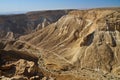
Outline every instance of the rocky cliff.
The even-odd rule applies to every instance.
[[[6,32],[12,32],[14,37],[15,37],[15,38],[20,36],[23,35],[30,33],[45,27],[46,26],[52,23],[57,21],[61,16],[65,15],[70,11],[72,10],[52,10],[54,11],[50,10],[52,11],[38,11],[34,12],[36,11],[25,13],[27,14],[23,14],[9,15],[0,15],[0,34],[1,32],[0,38],[2,38],[9,33]]]
[[[39,79],[45,80],[49,79],[56,80],[96,80],[119,80],[120,78],[120,64],[119,60],[120,58],[120,8],[107,8],[103,9],[99,9],[81,10],[77,10],[71,11],[66,15],[62,16],[58,21],[51,24],[33,33],[23,36],[22,36],[16,41],[10,41],[6,43],[4,47],[2,47],[3,51],[1,51],[1,58],[5,61],[1,61],[1,73],[6,73],[6,78],[9,73],[10,76],[10,73],[4,71],[6,67],[6,63],[8,66],[13,64],[17,67],[14,73],[11,77],[15,76],[17,73],[17,76],[23,76],[20,74],[22,74],[29,79],[36,78],[34,77],[39,77]],[[18,55],[22,55],[21,56],[13,58],[14,59],[9,59],[10,55],[8,55],[7,59],[4,54],[11,54],[11,50],[14,56]],[[34,67],[32,66],[36,66],[36,70],[32,71],[36,73],[31,75],[29,68]],[[18,68],[20,68],[22,65],[30,67],[21,68],[25,70],[23,70],[19,71]],[[8,60],[12,62],[7,64]],[[24,71],[26,74],[26,71],[29,75],[24,74]],[[30,65],[27,63],[31,63],[31,65]],[[25,64],[20,64],[23,63]],[[3,75],[5,74],[0,74]]]

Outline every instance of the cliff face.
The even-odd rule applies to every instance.
[[[21,35],[27,34],[35,31],[36,30],[40,29],[52,23],[57,21],[60,17],[67,14],[70,10],[56,10],[52,11],[43,11],[33,12],[29,12],[25,14],[11,15],[1,15],[0,18],[0,28],[1,32],[0,33],[1,33],[0,37],[2,38],[3,36],[9,34],[6,32],[13,32],[14,34],[14,36],[15,38],[20,36]]]
[[[22,52],[27,52],[28,56],[34,56],[33,58],[37,59],[37,68],[41,72],[36,72],[41,74],[47,77],[43,77],[38,74],[37,73],[38,76],[43,78],[44,79],[50,78],[58,80],[64,79],[65,80],[94,80],[98,79],[103,80],[107,80],[111,79],[115,80],[119,80],[119,76],[120,68],[119,70],[120,64],[119,60],[120,58],[120,8],[115,8],[113,9],[99,9],[83,10],[81,11],[77,10],[69,12],[68,15],[65,15],[61,17],[58,21],[49,25],[48,26],[36,31],[36,32],[23,36],[22,36],[16,41],[10,42],[2,49],[10,51],[8,50],[10,50]],[[31,75],[34,76],[36,75]]]

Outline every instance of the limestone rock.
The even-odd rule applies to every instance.
[[[43,58],[44,66],[48,69],[55,71],[60,70],[65,70],[69,71],[69,69],[73,69],[71,67],[77,68],[78,70],[81,69],[88,69],[86,70],[101,72],[99,73],[106,74],[110,73],[112,74],[113,69],[115,74],[116,69],[115,71],[114,69],[118,67],[119,63],[118,58],[120,52],[119,51],[120,46],[119,42],[120,38],[120,33],[119,28],[120,24],[119,18],[120,14],[119,12],[119,8],[117,9],[96,9],[80,11],[71,11],[69,14],[62,17],[55,23],[52,24],[43,29],[29,35],[24,36],[20,37],[19,41],[17,42],[23,41],[30,45],[34,46],[35,49],[40,50],[41,50]],[[65,68],[68,67],[69,67],[69,68]]]
[[[45,27],[32,33],[27,35],[22,36],[17,40],[16,40],[10,44],[6,43],[5,45],[1,44],[3,50],[0,50],[0,67],[2,74],[0,75],[5,76],[11,77],[18,76],[22,76],[27,77],[27,78],[32,80],[37,79],[50,80],[48,79],[63,80],[97,80],[95,79],[104,80],[120,80],[119,75],[120,77],[120,27],[120,8],[107,8],[103,9],[99,9],[81,10],[75,10],[70,12],[66,15],[62,16],[60,19],[55,22],[51,24],[49,24],[50,19],[46,18],[41,19],[42,23],[38,26],[38,28],[43,27]],[[32,20],[34,20],[33,17]],[[30,12],[29,15],[31,14]]]

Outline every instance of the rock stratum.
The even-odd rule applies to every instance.
[[[12,15],[14,14],[8,15],[0,15],[0,38],[6,38],[8,39],[9,37],[12,38],[12,37],[14,38],[18,38],[19,36],[31,33],[35,31],[43,28],[52,23],[57,21],[61,16],[65,15],[70,11],[72,10],[52,10],[50,11],[36,11],[30,12],[23,14],[18,14]],[[8,34],[12,36],[8,36],[10,37],[7,36]]]
[[[0,71],[1,79],[16,80],[120,80],[120,8],[97,8],[99,9],[79,10],[73,10],[69,12],[65,15],[61,16],[61,18],[54,22],[49,24],[43,28],[39,28],[35,31],[29,34],[21,36],[16,40],[17,39],[6,41],[8,40],[2,40],[0,43],[0,62]],[[7,36],[12,35],[12,33],[8,33]]]

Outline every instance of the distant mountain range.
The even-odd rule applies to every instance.
[[[0,12],[0,15],[4,15],[17,14],[22,14],[28,12],[26,11],[13,11],[9,12]]]
[[[16,37],[18,37],[18,35],[21,35],[30,33],[34,31],[35,30],[41,29],[41,28],[46,26],[54,22],[55,22],[64,15],[65,15],[70,11],[72,10],[50,10],[48,11],[40,11],[24,12],[20,11],[16,12],[10,12],[2,13],[0,16],[0,38],[7,34],[9,32],[13,32]]]

